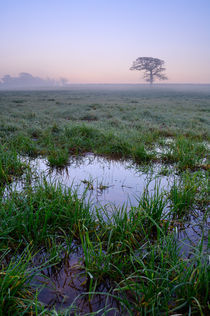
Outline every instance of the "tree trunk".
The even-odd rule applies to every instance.
[[[153,83],[153,74],[151,70],[150,72],[150,79],[149,80],[151,86]]]

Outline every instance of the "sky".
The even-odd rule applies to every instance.
[[[66,78],[71,83],[144,83],[143,73],[129,70],[134,60],[139,57],[154,57],[164,60],[169,83],[210,83],[210,0],[35,0],[0,0],[0,78],[7,74],[16,76],[23,71],[42,78]]]

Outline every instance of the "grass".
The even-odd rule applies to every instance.
[[[139,198],[139,206],[137,209],[140,215],[137,216],[142,216],[143,225],[145,227],[144,232],[146,227],[148,232],[152,233],[154,231],[156,232],[160,227],[161,222],[163,221],[166,215],[167,214],[164,214],[167,203],[167,200],[165,196],[164,192],[159,192],[159,187],[157,183],[154,191],[152,195],[149,192],[147,187],[145,190],[140,200]]]
[[[20,193],[14,192],[10,194],[8,199],[1,201],[0,210],[1,228],[1,240],[6,241],[6,244],[15,247],[21,242],[25,246],[33,240],[33,245],[47,246],[53,235],[58,235],[61,241],[68,235],[72,235],[76,238],[79,238],[80,231],[84,230],[86,226],[91,227],[91,222],[93,222],[93,218],[87,205],[86,207],[83,202],[77,198],[76,193],[74,194],[69,190],[64,190],[60,185],[56,186],[48,184],[44,179],[42,184],[38,184],[33,190],[29,184],[26,192],[24,191]]]
[[[164,162],[171,162],[176,163],[178,169],[181,170],[198,168],[203,163],[203,159],[207,156],[207,149],[200,142],[209,140],[209,119],[208,114],[210,97],[207,87],[194,87],[194,92],[189,88],[160,88],[155,88],[151,91],[145,87],[126,87],[121,90],[90,90],[82,89],[78,90],[62,91],[0,92],[0,138],[9,144],[13,144],[19,153],[34,156],[42,154],[48,157],[50,165],[62,166],[68,162],[68,154],[79,154],[90,151],[96,153],[115,157],[131,158],[139,163],[153,161],[158,159],[155,154],[151,154],[151,149],[165,137],[173,137],[176,141],[170,145],[167,153],[160,158]]]
[[[202,162],[206,156],[206,149],[204,145],[196,142],[191,139],[188,139],[182,136],[179,136],[171,145],[167,153],[163,155],[163,159],[169,162],[176,162],[178,167],[181,171],[188,169],[193,169],[197,167],[202,164]]]
[[[1,225],[0,240],[0,249],[9,249],[14,254],[17,248],[24,249],[29,243],[33,242],[34,251],[44,249],[48,254],[43,263],[49,259],[55,265],[59,264],[61,258],[68,256],[71,252],[72,241],[74,240],[82,247],[83,255],[83,268],[86,273],[87,290],[91,300],[97,292],[100,285],[109,280],[111,288],[109,294],[114,297],[121,307],[126,309],[132,314],[137,312],[157,315],[163,313],[168,313],[174,310],[182,310],[202,311],[203,315],[207,304],[206,292],[208,287],[206,278],[207,260],[203,251],[203,247],[193,249],[194,257],[188,260],[179,259],[179,251],[176,240],[169,228],[170,221],[163,226],[161,225],[164,211],[167,201],[167,194],[160,193],[157,185],[153,195],[145,192],[139,200],[139,207],[133,208],[129,211],[125,209],[116,209],[108,221],[103,215],[103,210],[99,209],[94,215],[87,204],[78,198],[76,193],[57,184],[50,184],[43,180],[32,188],[29,183],[21,193],[13,191],[1,201],[0,218]],[[27,271],[21,256],[15,264],[11,259],[8,267],[1,269],[1,275],[8,275],[8,281],[11,273],[18,276],[17,280],[22,280],[18,285],[17,291],[24,290],[27,278],[21,277]],[[18,310],[19,299],[15,297],[13,306]],[[29,297],[25,300],[31,302],[31,294],[27,292]],[[37,308],[41,305],[37,300],[34,304]],[[173,201],[175,209],[177,201]],[[25,310],[27,305],[21,304]],[[194,260],[200,260],[198,265]],[[109,295],[104,292],[103,296]],[[27,277],[31,276],[29,271]],[[27,267],[29,262],[27,258]]]
[[[208,284],[206,277],[208,268],[206,260],[203,266],[201,262],[202,253],[196,253],[192,262],[188,260],[184,261],[180,260],[177,254],[176,244],[172,238],[161,238],[158,243],[152,246],[145,252],[137,255],[133,254],[130,259],[132,263],[132,273],[128,274],[118,285],[115,289],[115,293],[119,293],[124,294],[124,299],[123,303],[132,314],[136,312],[143,315],[158,315],[175,313],[188,314],[200,313],[201,315],[205,314],[205,306],[207,306]]]
[[[172,315],[176,314],[189,315],[207,315],[209,304],[208,261],[204,237],[205,223],[209,203],[208,192],[208,149],[202,142],[209,142],[209,129],[208,110],[210,98],[210,92],[199,86],[194,90],[152,89],[130,87],[126,90],[88,90],[24,92],[0,92],[0,273],[0,315],[80,315],[80,298],[85,296],[90,305],[98,295],[102,298],[103,306],[94,311],[106,315],[111,311],[117,315]],[[161,191],[157,182],[154,190],[150,191],[146,183],[144,193],[138,197],[138,207],[113,207],[112,213],[105,208],[91,207],[85,200],[85,191],[82,198],[78,197],[77,192],[58,183],[51,183],[41,176],[35,181],[29,167],[21,161],[20,156],[35,157],[39,155],[46,157],[50,166],[64,167],[70,162],[69,157],[80,155],[87,152],[118,158],[128,158],[139,164],[147,164],[148,171],[154,162],[162,163],[162,173],[168,173],[168,165],[173,163],[174,181],[169,191]],[[71,273],[68,263],[76,249],[79,253],[81,273],[84,277],[84,283],[79,289],[79,297],[72,299],[69,307],[58,312],[42,304],[36,281],[37,274],[43,275],[43,269],[47,266],[58,273],[63,269]],[[186,257],[182,252],[184,247],[177,234],[176,222],[183,223],[192,216],[203,216],[200,241],[195,245],[187,245],[190,255]],[[23,174],[25,182],[20,192],[10,185],[11,181]],[[93,181],[83,180],[89,190],[93,188]],[[34,254],[38,254],[42,265],[37,265]],[[163,150],[158,154],[155,149],[159,144]],[[99,183],[97,189],[102,190],[107,187]]]
[[[208,196],[208,174],[200,173],[194,173],[184,172],[179,182],[175,179],[169,194],[169,198],[171,203],[171,211],[174,216],[179,218],[189,214],[195,208],[202,209],[202,205],[208,205],[209,201]]]
[[[15,254],[11,257],[8,250],[4,250],[1,255],[0,260],[1,265],[0,276],[0,316],[9,315],[40,315],[48,311],[40,304],[37,298],[38,291],[34,289],[31,285],[35,276],[39,274],[44,266],[32,268],[30,264],[33,256],[30,247],[26,247],[24,251],[20,255]],[[6,258],[10,255],[10,261],[8,265],[6,263]]]
[[[20,176],[23,172],[26,167],[26,165],[21,162],[16,151],[12,148],[9,148],[5,145],[0,145],[0,185],[13,181],[15,177]]]
[[[66,166],[69,159],[69,155],[68,151],[64,149],[65,150],[55,150],[57,149],[50,151],[50,153],[47,158],[50,166],[62,167]]]

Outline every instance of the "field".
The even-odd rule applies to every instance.
[[[153,87],[141,86],[105,86],[72,86],[70,90],[38,91],[0,91],[0,262],[0,315],[195,315],[207,315],[209,307],[208,294],[209,287],[208,272],[208,197],[210,102],[210,85],[175,86],[171,85]],[[98,178],[99,163],[103,170],[118,170],[119,174],[131,170],[131,176],[142,183],[143,189],[128,203],[126,194],[120,205],[109,205],[103,201],[112,189],[110,182]],[[91,165],[92,178],[81,178],[81,187],[76,187],[73,183],[64,181],[64,177],[79,174],[82,167],[86,173]],[[127,183],[120,183],[122,191],[112,191],[115,197],[124,192],[128,192]],[[161,180],[168,181],[164,188]]]

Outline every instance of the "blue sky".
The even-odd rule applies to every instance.
[[[132,83],[143,82],[142,73],[130,71],[129,68],[134,60],[138,57],[147,56],[155,57],[165,60],[169,82],[192,83],[210,83],[210,0],[86,0],[4,0],[0,0],[0,37],[1,41],[0,58],[0,78],[6,73],[15,76],[22,71],[31,73],[36,76],[57,78],[64,77],[73,83]]]

